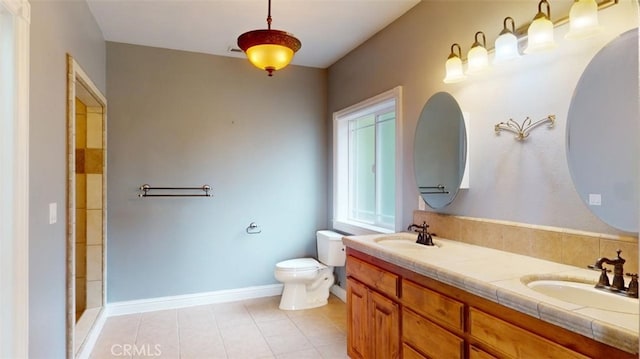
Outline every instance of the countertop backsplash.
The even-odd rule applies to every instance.
[[[416,210],[413,215],[414,223],[421,224],[424,220],[429,226],[429,231],[439,237],[501,250],[579,267],[584,267],[595,262],[599,257],[615,258],[617,249],[622,249],[621,255],[626,261],[624,268],[626,273],[638,273],[638,237],[587,232],[564,228],[533,225],[529,224],[488,219],[447,215],[426,211]]]

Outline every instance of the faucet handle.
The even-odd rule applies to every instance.
[[[638,298],[638,274],[627,273],[625,274],[631,277],[631,281],[629,283],[627,291],[627,295],[634,298]]]
[[[597,288],[608,287],[610,286],[610,282],[608,277],[607,274],[607,269],[603,267],[601,270],[601,274],[599,278],[598,282],[595,287]]]

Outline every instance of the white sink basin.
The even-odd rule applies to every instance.
[[[556,299],[582,306],[630,314],[639,314],[639,304],[638,299],[631,298],[594,288],[593,284],[580,283],[576,282],[557,280],[536,280],[525,284],[530,288],[540,293]]]
[[[434,246],[429,246],[417,243],[416,242],[417,238],[417,234],[405,233],[399,233],[381,237],[375,240],[377,244],[393,249],[400,250],[422,250],[435,249],[440,247],[443,245],[438,241],[434,240]]]

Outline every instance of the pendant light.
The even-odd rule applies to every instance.
[[[488,60],[488,52],[486,48],[486,39],[485,35],[482,31],[478,31],[475,35],[474,42],[468,54],[468,66],[467,73],[472,74],[479,73],[487,69],[489,65]],[[479,39],[479,35],[482,35],[482,43],[480,43]]]
[[[255,66],[268,72],[268,76],[272,76],[274,71],[284,68],[290,63],[294,55],[301,47],[301,42],[291,34],[284,31],[271,29],[271,0],[268,0],[268,6],[267,29],[255,30],[244,33],[238,37],[237,44],[246,54],[250,62]]]
[[[528,29],[528,45],[524,52],[527,54],[546,51],[555,48],[556,46],[554,38],[554,26],[550,19],[550,6],[547,0],[541,0],[538,5],[538,13],[534,18]],[[545,14],[542,10],[542,5],[546,5],[547,14]]]
[[[503,22],[503,28],[495,42],[495,51],[494,64],[500,63],[521,57],[518,50],[518,40],[515,34],[515,21],[510,17],[506,17]],[[507,24],[510,20],[511,25],[511,29],[509,29]]]
[[[461,49],[458,43],[454,43],[451,47],[451,52],[445,65],[446,71],[446,75],[443,81],[445,83],[454,83],[463,81],[466,77],[463,71],[463,67],[461,57]],[[455,53],[455,49],[457,46],[458,54]]]
[[[598,18],[598,5],[595,0],[576,0],[570,9],[569,18],[570,29],[566,36],[567,39],[577,39],[589,37],[596,34],[600,29]]]

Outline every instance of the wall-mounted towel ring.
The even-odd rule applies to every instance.
[[[251,222],[247,228],[246,229],[246,233],[249,234],[257,234],[261,233],[261,229],[259,227],[255,222]]]

